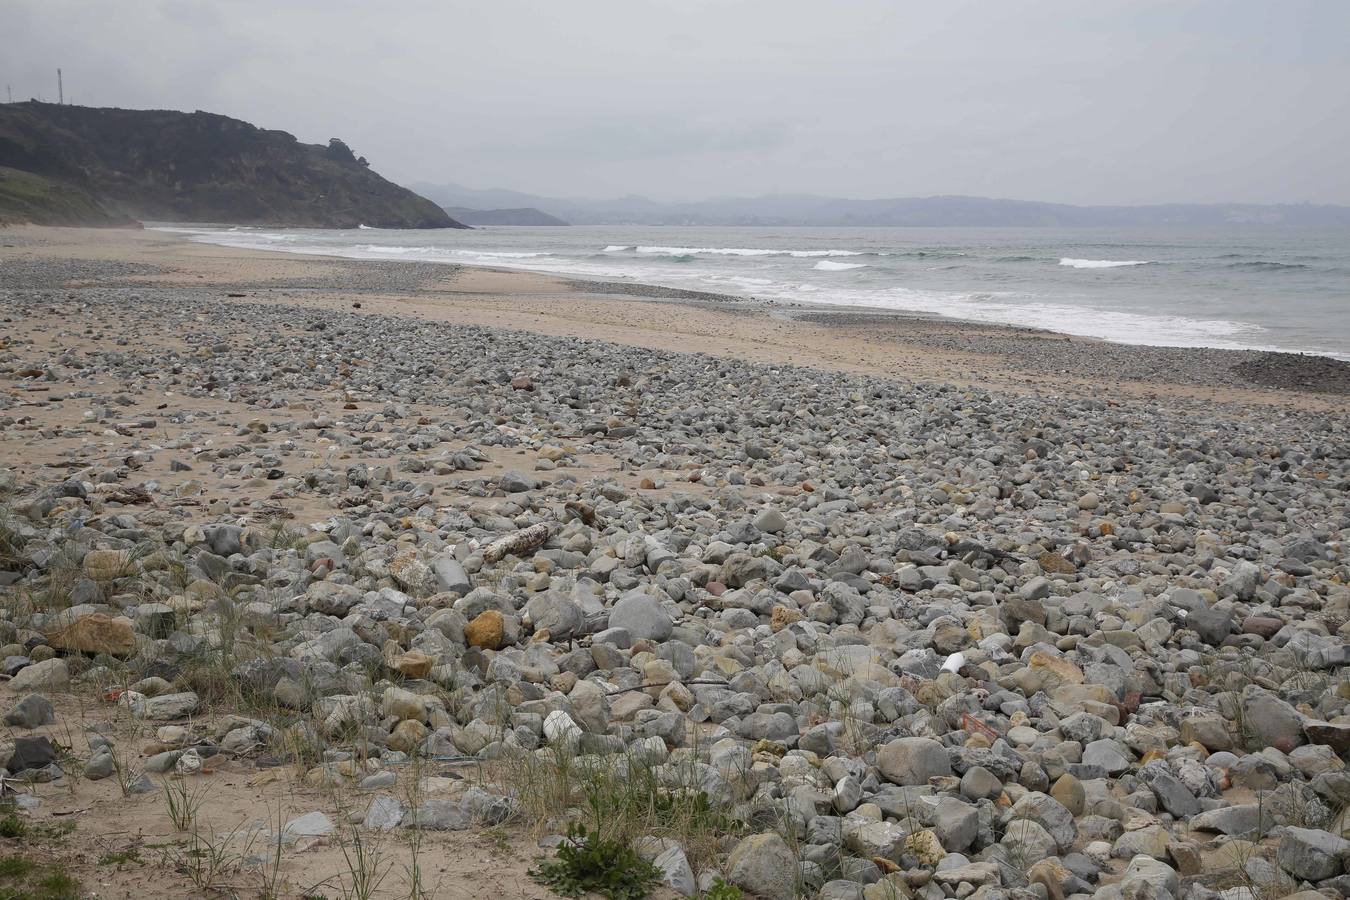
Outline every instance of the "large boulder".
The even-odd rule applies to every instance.
[[[933,777],[948,776],[952,774],[950,759],[945,747],[936,740],[920,737],[906,737],[891,741],[877,751],[877,767],[885,778],[893,783],[901,785],[924,785]]]
[[[13,693],[27,693],[31,691],[59,689],[67,687],[70,681],[70,671],[64,659],[54,658],[25,666],[16,673],[7,685]]]
[[[1203,642],[1218,647],[1233,631],[1234,619],[1232,611],[1224,606],[1203,606],[1189,612],[1186,619],[1187,627],[1196,632]]]
[[[610,612],[608,628],[622,628],[630,634],[633,640],[646,640],[662,642],[670,638],[672,630],[672,623],[659,601],[650,595],[635,591],[628,594],[615,603]]]
[[[1028,793],[1019,799],[1012,808],[1012,819],[1029,819],[1041,825],[1054,840],[1060,853],[1066,852],[1074,845],[1078,832],[1073,814],[1065,806],[1049,795],[1042,793]]]
[[[1315,882],[1334,877],[1342,873],[1346,861],[1350,859],[1350,842],[1327,831],[1290,826],[1285,829],[1280,841],[1277,857],[1280,867],[1296,878]]]
[[[726,870],[728,882],[764,900],[793,900],[797,895],[798,865],[795,857],[781,836],[776,833],[770,832],[750,836],[740,841],[729,856]]]
[[[1286,754],[1306,741],[1303,728],[1305,718],[1289,704],[1273,694],[1262,692],[1245,697],[1242,702],[1243,724],[1255,746],[1260,747],[1271,746]]]
[[[580,631],[584,624],[584,616],[579,606],[567,598],[544,593],[537,595],[526,604],[526,612],[531,620],[536,634],[547,633],[551,641],[565,641],[570,639]]]
[[[103,613],[91,613],[80,617],[47,633],[47,643],[55,649],[92,655],[105,654],[117,657],[126,657],[134,653],[136,648],[135,634],[131,621],[123,617],[112,617]]]

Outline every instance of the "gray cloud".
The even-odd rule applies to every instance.
[[[340,135],[388,176],[405,181],[450,181],[560,195],[643,193],[673,199],[779,190],[865,197],[965,193],[1089,203],[1195,201],[1350,202],[1343,148],[1350,144],[1349,4],[1315,0],[1193,0],[1184,4],[1157,0],[1041,0],[1037,3],[756,0],[612,0],[358,3],[341,0],[123,0],[115,4],[70,0],[10,0],[0,34],[0,74],[18,97],[55,97],[54,69],[63,66],[69,95],[82,104],[214,110],[319,141]]]

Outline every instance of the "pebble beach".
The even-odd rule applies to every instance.
[[[210,890],[351,883],[351,841],[386,834],[391,873],[377,896],[407,896],[412,870],[426,897],[548,897],[525,870],[586,814],[586,786],[640,783],[662,812],[643,816],[616,800],[599,826],[624,828],[659,874],[658,896],[696,896],[717,886],[770,900],[1166,898],[1242,900],[1350,895],[1350,364],[1330,358],[1250,351],[1139,347],[945,319],[791,307],[682,291],[441,265],[306,258],[193,244],[161,233],[0,229],[0,649],[7,769],[25,822],[75,822],[77,835],[135,820],[117,847],[182,838],[166,815],[166,783],[205,791],[199,821],[237,854]],[[107,896],[204,896],[202,882],[170,853],[164,862],[107,873]]]

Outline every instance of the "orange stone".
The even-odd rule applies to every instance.
[[[772,608],[771,615],[771,632],[777,633],[789,625],[804,619],[804,614],[799,610],[777,605]]]
[[[465,627],[465,635],[467,643],[471,646],[492,650],[499,650],[504,640],[504,622],[502,614],[496,610],[487,610],[480,614]]]

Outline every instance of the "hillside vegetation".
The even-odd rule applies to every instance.
[[[135,221],[129,217],[110,211],[86,192],[76,187],[31,173],[0,166],[0,225],[25,223],[62,226],[81,225],[120,226],[135,226]]]
[[[130,219],[343,228],[364,224],[384,228],[463,227],[432,202],[377,175],[343,143],[335,138],[327,146],[304,144],[286,132],[262,129],[243,121],[209,113],[80,107],[31,102],[0,105],[0,165],[40,178],[21,179],[0,194],[0,220],[47,223],[60,218],[64,224],[116,224]]]

